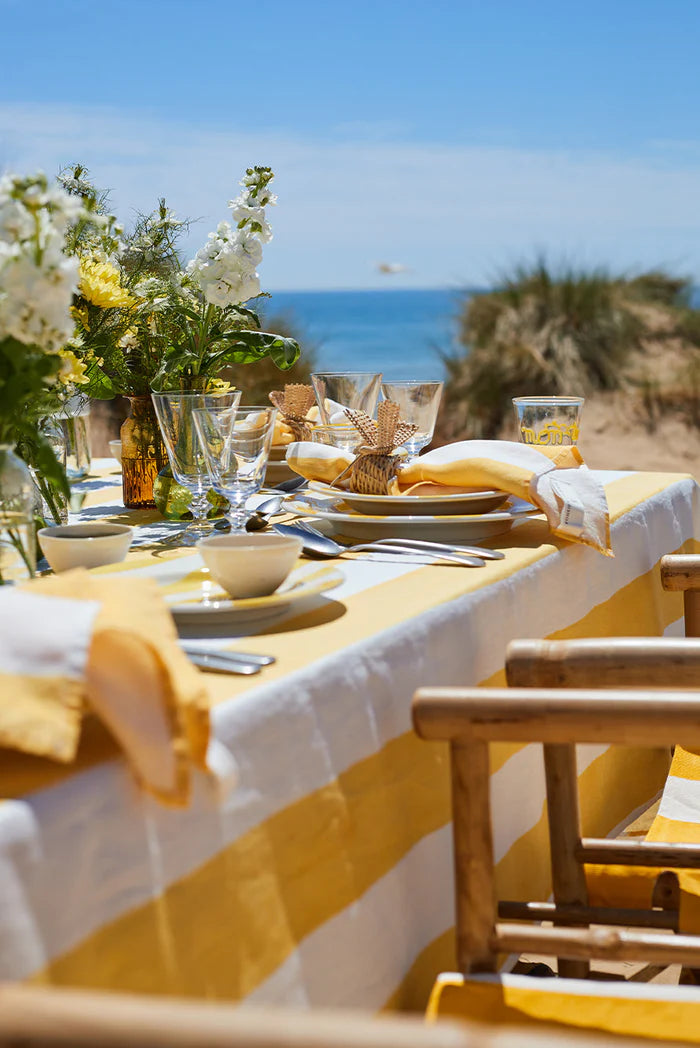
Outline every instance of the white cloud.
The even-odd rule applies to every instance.
[[[133,114],[107,109],[74,109],[29,104],[0,106],[0,168],[54,170],[77,159],[89,167],[99,185],[112,187],[115,210],[125,220],[134,209],[149,210],[161,194],[180,215],[203,218],[194,228],[189,245],[194,251],[212,226],[223,217],[243,169],[256,162],[273,166],[281,204],[271,214],[276,239],[267,248],[261,274],[266,288],[472,285],[489,283],[498,269],[544,250],[552,258],[625,270],[661,265],[700,278],[700,150],[697,143],[654,143],[643,157],[619,157],[603,154],[421,144],[386,139],[390,132],[354,127],[328,141],[296,138],[282,132],[240,131],[235,114],[228,128],[214,128],[192,121],[166,119],[151,111]],[[399,262],[410,271],[389,277],[377,274],[375,261]]]

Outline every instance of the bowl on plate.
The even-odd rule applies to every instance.
[[[118,439],[109,441],[109,447],[112,457],[116,459],[120,465],[121,464],[122,458],[122,441]]]
[[[50,526],[39,530],[37,534],[39,545],[51,568],[57,573],[77,567],[91,568],[123,561],[133,540],[133,528],[125,525],[105,523],[78,523],[80,524]]]
[[[211,536],[200,540],[197,547],[211,575],[232,598],[237,599],[260,597],[272,594],[284,581],[290,573],[302,550],[302,539],[271,534],[259,534],[246,533]]]

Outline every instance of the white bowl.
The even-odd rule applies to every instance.
[[[198,541],[197,547],[212,576],[232,598],[237,599],[266,596],[274,592],[288,576],[301,552],[303,546],[301,539],[273,534],[246,534],[215,535]]]
[[[80,523],[82,524],[50,526],[39,530],[37,535],[40,548],[54,571],[59,572],[80,566],[90,568],[123,561],[133,539],[133,528],[124,525],[105,523]]]
[[[110,451],[113,457],[121,464],[122,458],[122,440],[110,440],[109,445]]]

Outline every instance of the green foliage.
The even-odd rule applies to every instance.
[[[254,405],[267,403],[269,392],[280,389],[285,382],[310,383],[310,375],[317,367],[316,363],[317,347],[311,342],[295,317],[290,315],[264,315],[263,322],[269,327],[302,347],[301,354],[284,375],[280,376],[280,370],[270,357],[261,359],[252,366],[244,364],[229,365],[220,376],[242,391],[242,404]]]
[[[494,292],[473,296],[465,305],[459,324],[459,339],[467,352],[443,357],[448,378],[443,406],[443,436],[494,437],[512,410],[511,398],[520,395],[586,394],[596,390],[619,389],[630,354],[642,350],[648,328],[640,305],[651,304],[680,309],[688,294],[688,283],[655,271],[630,280],[612,277],[603,271],[579,272],[569,268],[553,273],[541,259],[534,266],[517,268]]]
[[[45,353],[36,347],[27,345],[10,336],[0,340],[0,442],[15,445],[22,458],[36,469],[58,491],[67,495],[69,490],[64,471],[39,428],[40,419],[48,413],[47,402],[47,389],[56,378],[61,362],[60,356]]]

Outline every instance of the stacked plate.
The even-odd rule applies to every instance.
[[[274,446],[270,452],[265,478],[265,483],[269,486],[274,486],[284,481],[289,480],[297,476],[286,463],[286,446]]]
[[[519,518],[539,511],[536,507],[516,499],[502,491],[486,490],[464,493],[428,496],[372,496],[340,491],[320,482],[310,482],[308,490],[285,503],[285,508],[300,516],[313,516],[325,521],[331,533],[354,539],[367,540],[389,536],[401,538],[422,538],[435,541],[454,542],[486,539],[508,531]]]

